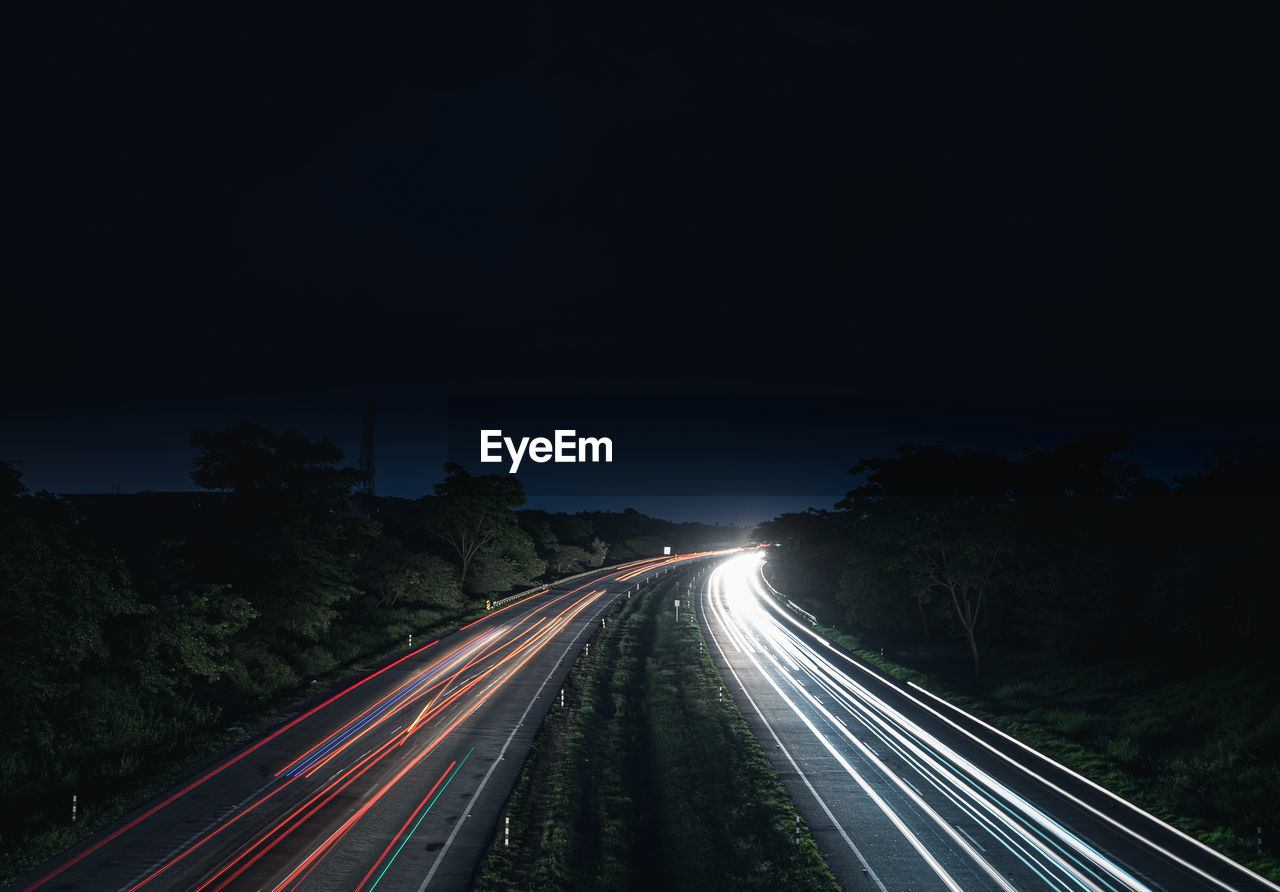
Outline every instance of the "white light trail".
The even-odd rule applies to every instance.
[[[718,566],[710,581],[709,608],[734,644],[828,753],[868,796],[949,888],[956,882],[886,799],[879,795],[840,749],[851,746],[875,772],[1001,889],[1014,889],[985,856],[986,850],[966,830],[948,820],[925,800],[920,785],[939,791],[943,800],[972,820],[1050,888],[1098,891],[1125,889],[1150,892],[1150,888],[1114,860],[1059,824],[1048,814],[853,679],[805,640],[813,634],[781,610],[760,585],[759,556],[746,555]],[[844,711],[888,750],[884,759],[854,733],[836,711]],[[830,734],[820,729],[811,714],[828,723]],[[892,769],[885,758],[900,760],[900,767]],[[903,773],[920,777],[915,784]]]

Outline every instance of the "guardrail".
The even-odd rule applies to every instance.
[[[520,599],[548,591],[553,588],[599,572],[617,569],[637,561],[631,560],[622,564],[598,567],[584,572],[549,583],[542,584],[536,587],[491,602],[491,606],[495,608]]]
[[[765,576],[762,568],[761,578],[777,598],[783,601],[792,610],[808,619],[812,626],[818,623],[816,616],[800,607],[776,589],[772,585]]]
[[[630,560],[620,564],[595,568],[550,583],[546,583],[524,591],[507,596],[499,600],[489,602],[490,609],[498,607],[528,597],[548,591],[552,588],[601,572],[618,569],[630,565],[667,556],[655,556],[651,558],[642,558]],[[670,567],[664,567],[655,575],[661,575],[669,571]],[[678,555],[672,555],[668,557],[678,557]]]

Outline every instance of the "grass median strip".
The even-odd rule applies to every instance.
[[[723,682],[710,659],[691,608],[696,570],[669,574],[620,601],[606,627],[596,634],[566,680],[562,709],[558,692],[531,750],[497,835],[477,874],[477,890],[617,889],[642,888],[837,890],[838,885],[733,701],[720,693]],[[674,599],[681,599],[679,621],[675,620]]]

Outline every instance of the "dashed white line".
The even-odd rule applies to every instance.
[[[977,840],[960,826],[957,824],[953,826],[973,843],[980,851],[986,852],[986,849],[981,844],[976,841]]]

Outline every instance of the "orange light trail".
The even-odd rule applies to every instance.
[[[280,887],[302,880],[388,792],[496,692],[566,626],[605,590],[592,590],[565,607],[553,619],[527,617],[508,629],[496,630],[486,640],[480,653],[471,654],[465,666],[453,673],[451,677],[415,695],[391,713],[395,714],[435,690],[435,698],[415,723],[357,761],[355,765],[330,780],[256,837],[255,841],[201,883],[196,889],[223,890],[401,745],[422,726],[502,669],[502,678],[469,704],[386,782],[326,840],[292,870]],[[147,884],[296,781],[311,776],[314,770],[288,779],[132,888],[137,889]],[[441,698],[447,686],[456,682],[464,672],[481,660],[493,658],[505,650],[509,653]],[[440,659],[435,665],[446,665],[466,651],[465,646]],[[518,628],[531,620],[530,625],[512,637]]]
[[[315,753],[321,752],[331,742],[350,729],[359,725],[362,720],[393,702],[408,688],[439,671],[470,648],[480,646],[491,637],[503,631],[501,627],[457,649],[424,668],[317,744],[313,746],[276,773],[277,777],[288,772],[297,765],[302,764]],[[440,686],[436,684],[425,689],[387,713],[341,747],[336,748],[322,761],[310,767],[304,774],[310,775],[367,733],[400,712],[403,707]]]
[[[405,740],[412,733],[452,683],[464,672],[479,660],[489,655],[496,648],[496,644],[493,648],[482,650],[471,658],[448,679],[441,685],[440,689],[428,704],[424,707],[405,732]],[[546,619],[541,616],[530,628],[530,632]]]
[[[24,888],[21,892],[30,892],[52,879],[64,871],[193,790],[314,714],[400,663],[424,651],[438,643],[438,639],[409,653],[356,683],[290,722],[255,744],[204,775],[189,785],[116,830],[32,884]]]
[[[374,862],[366,874],[355,888],[356,892],[364,887],[400,837],[421,810],[431,798],[457,763],[455,759],[431,788],[401,827],[391,838],[390,842]]]
[[[278,843],[340,793],[344,791],[351,783],[371,768],[394,748],[393,744],[402,745],[407,738],[409,732],[401,731],[359,761],[350,769],[323,787],[302,804],[259,836],[258,841],[243,851],[236,861],[245,856],[279,832],[279,837],[228,879],[226,883],[232,881]],[[304,775],[300,775],[290,778],[276,789],[176,857],[172,861],[137,885],[132,888],[136,889],[146,884],[244,816],[251,812],[265,801],[297,780],[309,778],[315,769]],[[498,667],[496,666],[452,694],[428,719],[432,717],[474,686],[482,678]],[[288,828],[282,827],[302,812],[323,796],[322,802]],[[202,889],[232,866],[228,864],[222,871],[207,880],[205,884],[198,888]],[[352,773],[363,764],[364,766],[359,772]],[[340,781],[341,785],[334,789],[334,785]],[[440,741],[431,743],[431,749]],[[225,883],[216,888],[222,889]]]
[[[271,798],[284,790],[296,780],[302,779],[310,776],[310,772],[306,775],[300,775],[288,779],[278,787],[270,792],[254,803],[238,813],[238,814],[200,840],[189,847],[179,855],[153,873],[131,888],[130,892],[140,888],[148,884],[163,873],[214,838],[216,836],[252,812]],[[407,656],[388,666],[363,681],[366,681],[378,675],[407,658]],[[443,663],[447,663],[449,659],[457,653],[457,650],[455,652],[442,658],[432,665],[437,666]],[[401,690],[408,684],[412,683],[413,679],[411,679],[398,687],[397,690]],[[355,764],[349,771],[353,770],[363,764],[363,759]],[[297,814],[297,810],[296,810],[283,820],[287,821],[294,816],[293,815]],[[305,808],[310,802],[314,802],[316,797],[313,798],[299,808]],[[325,790],[323,789],[315,796],[322,796]],[[317,747],[313,747],[306,752],[313,752]],[[430,671],[431,667],[430,666],[423,670],[425,672]],[[429,647],[438,642],[438,638],[437,641],[425,647]],[[358,685],[348,689],[344,693],[348,692]],[[291,724],[296,724],[296,722],[302,720],[300,718]],[[277,772],[277,777],[283,772]],[[420,677],[422,673],[419,673],[416,677]],[[416,651],[413,653],[417,653],[421,651]],[[300,760],[294,760],[295,763]],[[386,700],[385,696],[382,700]],[[379,750],[383,749],[379,746]],[[333,702],[331,700],[326,702]],[[246,753],[241,755],[248,755]],[[413,654],[407,655],[412,656]]]
[[[516,630],[533,618],[529,616],[509,628],[494,628],[482,642],[472,642],[444,656],[365,710],[277,772],[276,777],[300,766],[382,709],[387,712],[297,777],[290,777],[132,887],[136,890],[148,884],[247,815],[254,812],[298,779],[309,778],[373,729],[384,726],[387,719],[425,697],[433,697],[404,732],[399,732],[322,786],[302,804],[258,837],[258,841],[205,881],[204,889],[269,840],[276,838],[217,888],[230,882],[366,772],[451,705],[512,661],[519,660],[408,763],[396,776],[396,781],[428,754],[462,721],[468,717],[592,601],[605,591],[592,588],[549,621],[545,615],[517,634]],[[324,701],[263,738],[108,835],[21,891],[31,892],[299,724],[374,679],[439,643],[439,638],[404,655]],[[596,577],[544,603],[546,609],[604,580],[628,581],[655,568],[716,552],[639,559]],[[422,683],[423,674],[440,671],[456,658],[467,661],[448,678],[404,698],[404,703],[389,707],[413,685]],[[509,648],[512,652],[466,682],[450,691],[467,670]],[[459,632],[515,606],[528,605],[530,599],[523,599],[460,627]],[[313,864],[346,833],[345,828],[304,862]],[[357,813],[361,817],[390,787],[386,785]],[[480,651],[464,657],[468,648],[479,645]]]
[[[287,885],[313,862],[321,858],[360,820],[374,807],[381,798],[443,741],[460,724],[478,709],[500,688],[500,684],[491,688],[474,702],[392,778],[387,782],[327,840],[291,872],[280,885]],[[523,658],[505,676],[504,680],[513,676],[549,642],[557,631],[563,628],[603,591],[589,593],[567,608],[552,622],[535,633],[531,629],[530,638],[542,640],[529,647]],[[467,684],[458,694],[470,688],[518,654],[512,654]],[[250,865],[246,864],[236,876]],[[378,759],[388,754],[384,751]],[[255,862],[264,852],[255,857]]]

